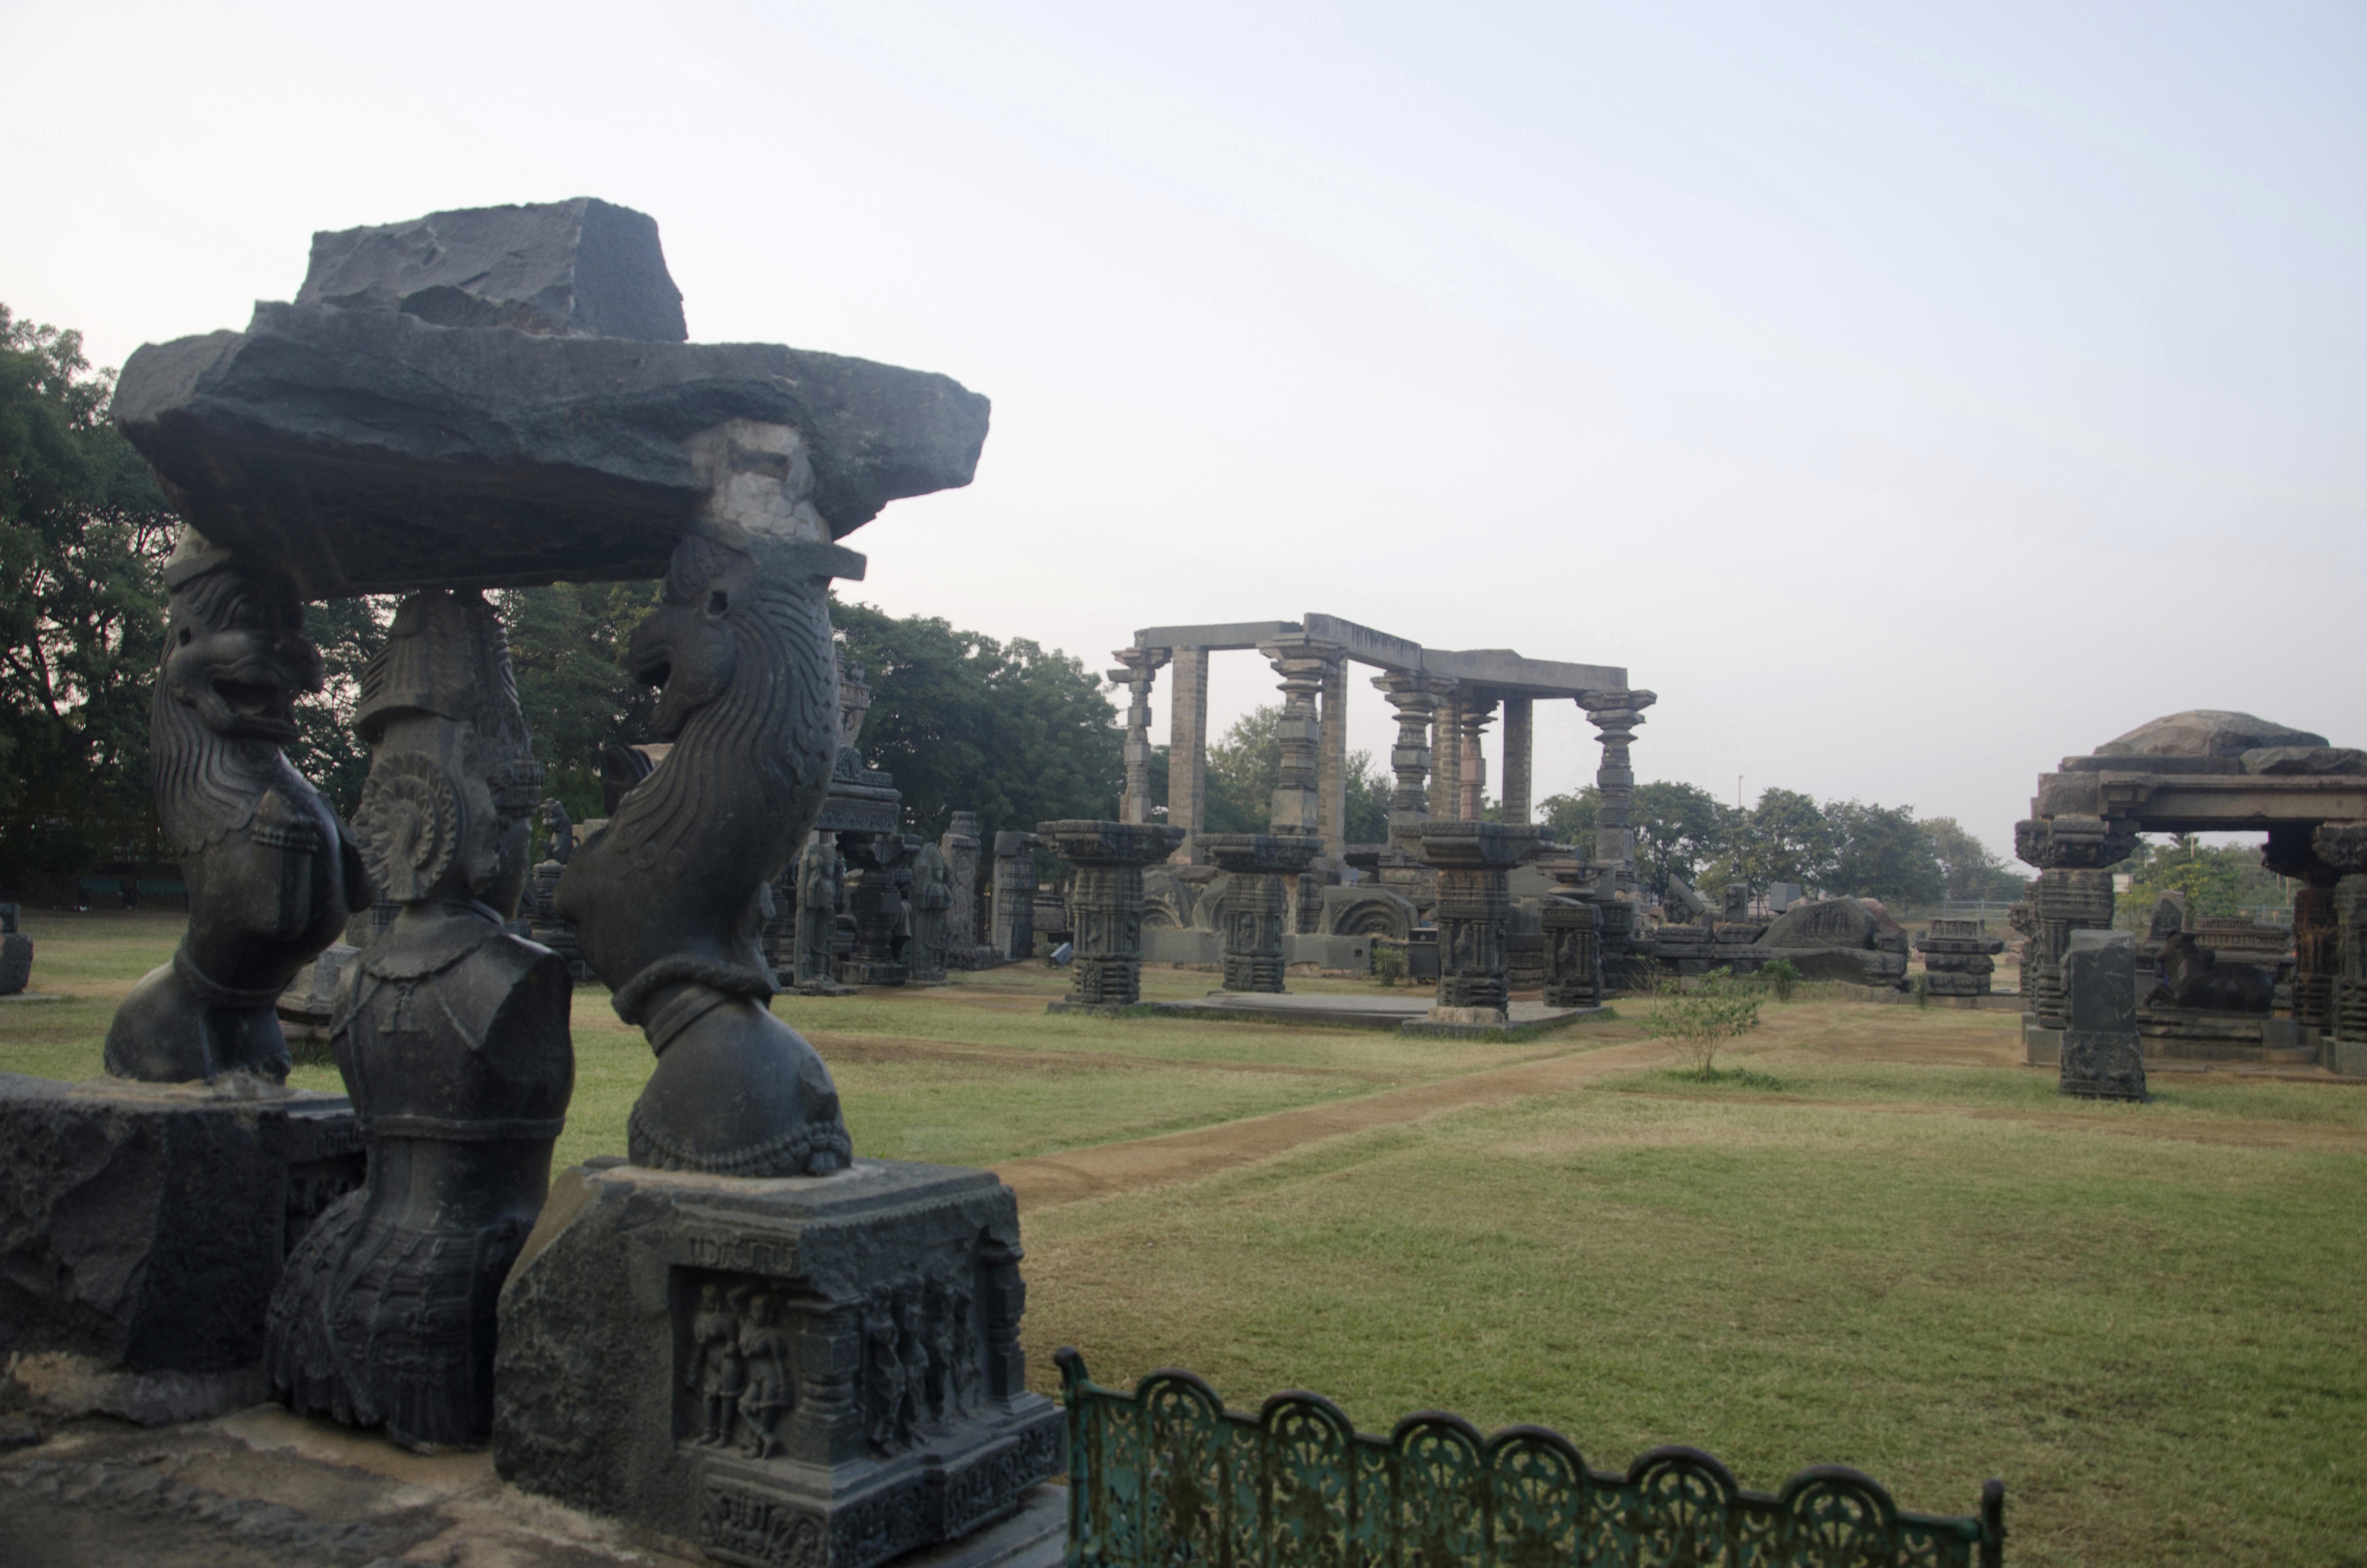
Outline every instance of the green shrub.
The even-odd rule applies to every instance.
[[[1744,1035],[1756,1027],[1766,990],[1757,978],[1738,979],[1729,969],[1721,968],[1704,977],[1690,990],[1675,980],[1663,980],[1657,988],[1662,1004],[1644,1024],[1648,1037],[1670,1040],[1693,1074],[1705,1080],[1714,1080],[1716,1053],[1726,1041]]]
[[[1393,987],[1405,978],[1408,968],[1407,955],[1401,947],[1376,941],[1372,954],[1372,971],[1384,986]]]
[[[1772,987],[1776,1000],[1787,1002],[1792,999],[1794,988],[1803,978],[1800,970],[1787,958],[1776,958],[1761,966],[1757,973],[1758,978]]]

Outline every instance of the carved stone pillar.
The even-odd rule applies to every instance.
[[[1395,780],[1389,820],[1391,845],[1410,857],[1420,858],[1420,824],[1430,815],[1428,781],[1433,761],[1429,733],[1445,685],[1432,677],[1403,672],[1390,672],[1373,680],[1398,713],[1399,735],[1390,756]]]
[[[948,968],[969,969],[976,966],[976,949],[980,944],[977,886],[979,856],[981,847],[976,813],[958,810],[953,812],[946,832],[940,837],[939,849],[946,863],[950,898],[946,913],[946,949]]]
[[[1439,699],[1433,715],[1433,768],[1429,795],[1428,816],[1443,820],[1456,820],[1461,814],[1461,750],[1459,716],[1460,692],[1453,681],[1444,681],[1438,686]]]
[[[1600,797],[1595,860],[1614,865],[1614,892],[1633,896],[1637,892],[1630,812],[1635,779],[1629,751],[1636,729],[1643,721],[1643,712],[1658,699],[1648,689],[1591,692],[1578,700],[1600,733],[1603,754],[1597,779]]]
[[[2294,964],[2291,978],[2293,1018],[2297,1025],[2330,1032],[2333,1020],[2333,994],[2339,970],[2339,922],[2336,892],[2342,871],[2319,858],[2315,848],[2316,824],[2289,824],[2271,827],[2261,858],[2265,869],[2300,881],[2293,898]],[[2339,851],[2339,833],[2328,840]]]
[[[1325,855],[1337,861],[1344,856],[1347,846],[1346,803],[1347,664],[1334,653],[1334,660],[1325,676],[1321,695],[1318,759],[1319,826]]]
[[[1435,920],[1439,935],[1440,977],[1431,1021],[1445,1024],[1501,1028],[1508,1022],[1509,991],[1504,932],[1510,911],[1508,870],[1539,854],[1544,846],[1538,829],[1466,820],[1426,822],[1421,835],[1425,859],[1438,874]]]
[[[1223,987],[1227,991],[1284,993],[1285,952],[1283,940],[1287,903],[1285,879],[1296,879],[1317,855],[1317,846],[1311,839],[1237,835],[1209,836],[1201,841],[1211,861],[1229,875],[1222,908]]]
[[[997,833],[994,848],[991,909],[992,930],[991,946],[1002,962],[1019,962],[1032,956],[1034,942],[1033,904],[1037,884],[1034,835],[1022,832],[1005,831]]]
[[[1205,648],[1186,647],[1172,650],[1167,824],[1183,828],[1188,836],[1200,835],[1206,828],[1208,653]],[[1195,855],[1189,836],[1175,858],[1180,863],[1192,863]]]
[[[1503,699],[1502,767],[1501,820],[1511,825],[1525,825],[1531,821],[1533,780],[1534,703],[1533,698],[1508,696]]]
[[[856,925],[856,947],[853,959],[838,966],[837,977],[844,984],[900,986],[910,979],[910,967],[898,957],[898,938],[905,915],[905,903],[895,872],[908,860],[903,841],[894,835],[845,835],[845,859],[860,873],[850,891],[852,912]]]
[[[1139,1002],[1144,866],[1163,862],[1181,842],[1184,831],[1172,825],[1066,820],[1039,824],[1036,832],[1051,850],[1078,868],[1070,892],[1075,949],[1070,995],[1048,1006],[1052,1011],[1100,1010],[1130,1006]]]
[[[2316,859],[2340,875],[2332,891],[2335,935],[2327,1027],[2331,1038],[2345,1042],[2367,1041],[2367,823],[2330,823],[2318,825],[2311,837]]]
[[[2073,937],[2061,960],[2067,1024],[2061,1046],[2059,1092],[2081,1097],[2142,1100],[2148,1098],[2140,1035],[2136,1024],[2135,949],[2131,934],[2085,929]]]
[[[2031,900],[2036,929],[2023,954],[2025,967],[2035,966],[2028,988],[2040,1028],[2059,1030],[2067,1027],[2062,962],[2075,930],[2110,928],[2115,903],[2108,867],[2126,858],[2135,846],[2133,830],[2098,817],[2065,816],[2020,822],[2016,828],[2017,857],[2041,869]]]
[[[1467,697],[1458,706],[1460,792],[1457,814],[1464,821],[1478,821],[1482,815],[1486,789],[1486,765],[1482,744],[1483,734],[1494,713],[1494,699]]]
[[[1546,975],[1543,999],[1549,1007],[1591,1006],[1600,1004],[1603,988],[1597,909],[1580,895],[1580,887],[1587,874],[1584,864],[1574,860],[1554,865],[1554,876],[1564,891],[1540,902],[1540,921],[1546,942]]]
[[[1157,670],[1168,663],[1169,653],[1165,649],[1127,648],[1116,651],[1114,655],[1123,667],[1108,671],[1108,679],[1127,688],[1131,696],[1124,750],[1125,785],[1120,805],[1120,819],[1135,824],[1150,821],[1150,768],[1151,751],[1150,738],[1150,697]]]
[[[1261,649],[1280,676],[1285,703],[1277,727],[1281,750],[1280,770],[1270,813],[1271,829],[1276,835],[1322,838],[1316,766],[1320,727],[1316,700],[1336,666],[1320,646],[1302,641],[1263,645]]]

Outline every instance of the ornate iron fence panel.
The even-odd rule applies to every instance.
[[[1187,1371],[1156,1371],[1129,1394],[1094,1385],[1076,1351],[1061,1349],[1070,1474],[1067,1568],[2000,1568],[2004,1535],[2002,1483],[1987,1482],[1977,1515],[1945,1517],[1903,1512],[1874,1480],[1845,1466],[1810,1466],[1772,1494],[1744,1489],[1715,1457],[1687,1447],[1654,1449],[1623,1473],[1591,1470],[1567,1438],[1543,1427],[1514,1426],[1488,1437],[1455,1415],[1428,1411],[1405,1417],[1387,1439],[1357,1433],[1335,1404],[1297,1391],[1271,1397],[1254,1417],[1227,1411],[1211,1387]]]

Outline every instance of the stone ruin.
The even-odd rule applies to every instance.
[[[1543,846],[1510,872],[1502,937],[1506,971],[1516,989],[1548,983],[1547,907],[1584,902],[1596,909],[1588,931],[1608,987],[1648,984],[1650,954],[1638,947],[1629,745],[1655,694],[1630,687],[1625,669],[1530,659],[1507,650],[1440,651],[1330,615],[1310,613],[1297,620],[1164,627],[1138,631],[1109,677],[1129,691],[1122,821],[1150,822],[1150,699],[1160,670],[1173,668],[1167,823],[1185,835],[1173,858],[1145,874],[1144,955],[1154,961],[1223,964],[1229,978],[1264,970],[1228,957],[1245,921],[1256,926],[1279,889],[1281,963],[1361,968],[1375,938],[1408,943],[1418,979],[1436,979],[1439,868],[1424,858],[1425,824],[1478,821],[1489,781],[1483,736],[1501,713],[1502,738],[1497,814],[1502,825],[1527,826],[1533,812],[1533,735],[1538,700],[1572,700],[1602,734],[1601,812],[1594,843],[1580,846]],[[1262,838],[1307,844],[1305,865],[1289,869],[1206,833],[1208,657],[1252,650],[1272,664],[1285,699],[1279,724],[1283,771]],[[1353,664],[1377,670],[1373,682],[1396,711],[1399,737],[1390,755],[1395,778],[1387,843],[1362,846],[1346,841],[1346,708]],[[1575,927],[1558,915],[1565,949]]]
[[[190,892],[188,937],[118,1009],[100,1083],[73,1086],[0,1075],[0,1202],[25,1218],[0,1256],[0,1342],[17,1378],[140,1419],[187,1419],[273,1393],[292,1406],[421,1446],[487,1444],[517,1484],[679,1537],[735,1561],[864,1568],[1002,1516],[1061,1464],[1058,1410],[1024,1386],[1015,1202],[990,1173],[855,1160],[827,1065],[767,1005],[780,982],[759,940],[784,871],[820,829],[860,868],[855,964],[934,968],[953,949],[958,840],[906,856],[889,786],[845,745],[826,587],[864,566],[839,540],[893,500],[968,483],[987,432],[988,403],[944,377],[771,345],[691,345],[650,218],[588,199],[465,211],[319,236],[296,301],[258,305],[248,328],[142,347],[123,367],[114,415],[182,514],[152,737],[161,817]],[[487,588],[664,575],[663,600],[629,642],[630,673],[657,688],[657,744],[616,750],[605,820],[551,826],[552,859],[525,862],[541,788]],[[305,601],[377,593],[405,595],[388,642],[364,674],[357,723],[372,760],[357,821],[341,823],[284,757],[294,696],[321,683]],[[571,966],[599,978],[655,1055],[620,1158],[549,1175],[572,1086]],[[331,994],[329,1031],[347,1096],[291,1093],[278,1008],[294,978],[343,934],[354,949]],[[881,947],[913,888],[912,960]],[[100,1214],[66,1199],[97,1183],[126,1199]],[[514,934],[521,910],[528,930],[572,936],[572,953]]]
[[[1932,921],[1928,932],[1917,935],[1912,945],[1923,956],[1930,995],[1983,997],[1990,994],[1996,955],[2003,950],[2003,939],[1988,936],[1983,920],[1944,918]]]
[[[19,905],[10,903],[0,903],[0,996],[24,994],[29,985],[34,948],[32,937],[18,931]]]
[[[2324,737],[2242,713],[2197,710],[2156,720],[2040,776],[2030,818],[2016,825],[2017,854],[2039,871],[2015,928],[2025,931],[2023,1038],[2030,1061],[2071,1069],[2068,1000],[2066,960],[2080,933],[2111,929],[2116,911],[2112,868],[2135,851],[2137,834],[2248,833],[2263,835],[2262,865],[2296,881],[2292,931],[2235,919],[2193,920],[2178,903],[2156,910],[2141,950],[2133,950],[2135,1025],[2146,1061],[2237,1060],[2318,1064],[2340,1075],[2367,1076],[2367,751],[2330,745]]]

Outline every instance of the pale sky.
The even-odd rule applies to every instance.
[[[1336,614],[1425,642],[1620,665],[1660,696],[1634,748],[1638,777],[1690,780],[1727,799],[1777,785],[1954,815],[2005,852],[2038,771],[2165,711],[2233,707],[2367,745],[2356,614],[2367,585],[2367,8],[2326,6],[1076,6],[124,5],[4,2],[0,299],[25,317],[83,328],[94,360],[113,366],[140,343],[245,324],[252,301],[293,296],[312,233],[462,206],[595,195],[654,215],[697,340],[779,341],[946,372],[994,399],[993,430],[970,488],[895,506],[847,541],[870,555],[865,599],[1080,653],[1098,670],[1138,626]],[[1565,705],[1538,714],[1538,793],[1591,778],[1593,732]],[[1217,722],[1274,697],[1272,672],[1245,653],[1217,662]],[[1387,753],[1387,704],[1358,682],[1351,744]]]

